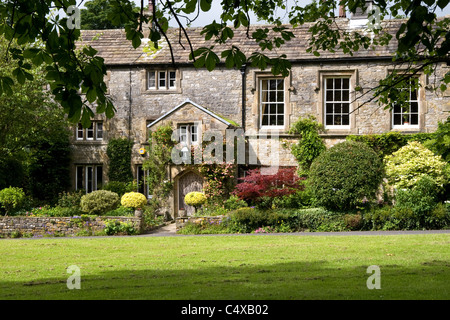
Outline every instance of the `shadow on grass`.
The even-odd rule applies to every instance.
[[[5,300],[61,300],[91,300],[95,299],[102,300],[114,299],[129,300],[291,300],[321,300],[344,299],[358,300],[409,299],[450,299],[448,283],[450,266],[448,261],[430,261],[413,268],[405,268],[394,264],[390,265],[380,266],[381,289],[368,290],[367,281],[371,274],[367,273],[368,265],[349,266],[343,262],[343,267],[331,267],[326,261],[277,263],[262,265],[246,263],[239,264],[239,260],[229,261],[230,267],[223,263],[211,266],[215,261],[202,261],[179,268],[168,263],[166,268],[160,269],[143,266],[119,270],[115,269],[120,266],[98,266],[87,268],[81,267],[81,289],[68,290],[67,283],[70,274],[64,274],[59,278],[37,278],[32,281],[0,282],[0,299]]]

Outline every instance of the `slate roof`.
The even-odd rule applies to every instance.
[[[165,41],[160,41],[161,49],[155,53],[144,48],[149,39],[144,39],[140,47],[136,49],[131,46],[131,41],[127,40],[123,28],[114,30],[81,30],[82,41],[79,45],[88,44],[97,50],[99,55],[105,59],[105,64],[110,65],[171,64],[172,60],[169,47]],[[265,49],[264,53],[273,57],[284,54],[292,61],[304,61],[330,59],[364,59],[378,57],[391,58],[396,46],[395,35],[389,46],[367,50],[363,49],[355,52],[353,56],[337,51],[336,53],[324,52],[318,57],[306,52],[309,42],[310,35],[308,31],[311,24],[305,24],[296,28],[286,26],[294,33],[295,38],[287,42],[280,48],[275,48],[272,52]],[[233,29],[235,37],[225,45],[214,44],[212,40],[206,41],[201,33],[202,28],[186,28],[194,50],[201,47],[215,45],[217,50],[227,49],[234,45],[240,48],[247,56],[256,51],[262,52],[257,43],[253,40],[248,38],[246,28]],[[183,36],[181,40],[182,45],[179,44],[179,28],[170,28],[167,33],[173,48],[173,53],[177,64],[190,64],[189,56],[190,52],[189,45]],[[403,20],[391,20],[382,22],[391,33],[395,34]],[[349,28],[350,20],[345,18],[336,20],[340,28]],[[271,27],[260,25],[251,25],[249,35],[258,28]]]

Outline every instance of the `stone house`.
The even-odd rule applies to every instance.
[[[398,109],[391,112],[371,102],[361,105],[370,100],[371,94],[365,94],[393,70],[392,57],[394,45],[356,52],[353,56],[336,53],[324,52],[318,57],[306,52],[308,35],[308,24],[291,30],[296,37],[270,54],[285,54],[292,64],[292,69],[288,77],[275,76],[268,70],[261,70],[247,66],[240,69],[227,69],[223,63],[211,72],[195,68],[189,58],[188,44],[178,40],[178,29],[168,29],[176,64],[172,63],[170,48],[166,42],[160,41],[158,51],[148,44],[148,39],[143,39],[142,46],[135,50],[126,38],[123,30],[82,31],[82,41],[93,46],[104,59],[108,69],[106,82],[117,111],[112,120],[98,114],[94,119],[91,128],[74,127],[73,132],[72,180],[74,189],[94,190],[107,181],[108,161],[106,150],[108,139],[126,136],[133,141],[132,168],[135,179],[142,181],[144,174],[142,167],[147,155],[139,151],[148,146],[149,130],[154,130],[160,125],[170,123],[180,134],[180,139],[189,145],[200,142],[203,133],[214,130],[224,133],[228,129],[242,128],[248,139],[244,169],[249,165],[266,166],[274,164],[273,156],[279,166],[295,166],[296,162],[289,150],[281,146],[281,142],[294,141],[299,138],[288,134],[289,127],[299,118],[312,115],[328,129],[323,136],[328,146],[344,140],[348,134],[372,134],[396,131],[407,133],[420,132],[433,132],[437,127],[438,122],[446,120],[450,106],[450,90],[443,93],[430,90],[434,80],[422,74],[418,75],[421,86],[418,90],[411,90],[410,111]],[[203,179],[197,172],[188,171],[181,165],[169,169],[166,178],[174,183],[174,190],[169,201],[168,211],[174,217],[179,216],[179,209],[185,207],[183,196],[189,191],[201,189]],[[246,37],[246,29],[236,30],[233,41],[247,54],[260,50],[258,45]],[[187,28],[193,49],[209,45],[200,33],[202,28]],[[355,20],[343,18],[338,21],[343,28],[355,27]],[[449,70],[449,66],[442,64],[436,70],[438,79]],[[249,163],[249,150],[256,155],[256,162]],[[390,26],[394,33],[399,21],[389,21]],[[144,185],[140,191],[148,195]]]

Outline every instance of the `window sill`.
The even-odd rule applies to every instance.
[[[393,126],[391,130],[393,131],[404,132],[421,132],[421,128],[418,126]]]
[[[181,88],[173,89],[164,89],[166,90],[158,89],[148,89],[148,88],[142,93],[145,94],[151,95],[164,94],[177,94],[182,93]]]

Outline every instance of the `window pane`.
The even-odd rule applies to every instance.
[[[341,89],[342,87],[342,83],[341,85],[342,79],[340,78],[336,78],[335,81],[335,87],[333,88],[337,89]]]
[[[92,140],[94,137],[94,129],[93,124],[92,122],[90,127],[86,129],[87,135],[87,139]]]
[[[276,114],[276,109],[277,105],[275,104],[270,104],[270,109],[269,113],[272,114]]]
[[[148,72],[148,88],[156,88],[156,75],[154,71],[150,71],[152,72]]]
[[[277,125],[282,126],[280,125],[284,125],[284,115],[278,115],[277,118]]]
[[[326,106],[326,113],[328,114],[332,114],[333,112],[333,104],[331,103],[327,103]]]
[[[334,88],[333,83],[333,79],[329,78],[331,79],[326,79],[326,88],[328,89],[332,89]]]
[[[158,76],[159,84],[159,89],[166,89],[166,72],[164,71],[160,71]]]
[[[402,124],[401,115],[399,114],[394,114],[393,123],[395,125],[400,125]]]
[[[415,88],[411,88],[411,100],[417,100],[417,92]]]
[[[284,90],[284,81],[283,79],[279,79],[275,81],[277,81],[277,89],[280,90]]]
[[[194,125],[190,127],[191,129],[191,142],[196,142],[198,141],[197,126]]]
[[[102,140],[103,138],[103,123],[99,122],[96,124],[97,130],[96,139],[98,140]]]
[[[89,166],[87,167],[86,168],[86,189],[87,193],[89,193],[93,191],[93,167]]]
[[[266,115],[263,115],[262,121],[262,125],[267,125],[269,124],[268,119],[268,115],[264,114]]]
[[[278,91],[277,94],[277,102],[284,102],[284,91]]]
[[[342,106],[342,112],[346,114],[350,113],[349,112],[349,104],[347,103],[343,103]]]
[[[334,104],[335,108],[334,106],[334,112],[339,114],[342,113],[342,105],[339,103]]]
[[[419,123],[418,118],[418,114],[411,114],[410,117],[410,124],[413,125],[418,125]]]
[[[269,85],[269,89],[272,90],[276,90],[277,86],[277,80],[273,79],[268,81],[270,82]]]
[[[81,123],[79,123],[77,129],[77,140],[83,140],[83,136],[84,136],[83,132],[83,128]]]
[[[416,102],[411,102],[410,109],[411,109],[410,112],[413,113],[418,113],[418,103]]]
[[[278,104],[277,107],[277,113],[280,114],[284,114],[284,104]]]
[[[268,80],[261,80],[261,87],[262,91],[267,91],[268,89]]]
[[[343,90],[342,93],[342,101],[349,101],[349,90]]]
[[[169,87],[171,88],[175,88],[176,86],[176,72],[174,71],[170,71],[169,74]]]
[[[102,188],[103,180],[103,173],[102,166],[97,166],[96,169],[96,185],[95,190],[100,190]]]
[[[276,120],[276,116],[269,116],[269,125],[275,126],[277,125]]]
[[[334,101],[341,101],[341,92],[340,90],[336,90],[335,93]]]
[[[180,142],[187,142],[187,126],[180,126],[179,128]]]
[[[343,115],[342,118],[342,125],[349,125],[349,115]]]
[[[326,118],[326,125],[333,125],[333,115],[327,115]]]
[[[349,80],[351,79],[347,78],[344,78],[342,81],[342,87],[343,89],[347,89],[348,91],[349,87]]]
[[[76,179],[75,183],[76,187],[76,190],[80,190],[83,189],[83,171],[84,171],[82,166],[77,166],[76,169]]]
[[[269,101],[272,102],[276,102],[276,93],[275,91],[271,91],[269,94]]]
[[[326,101],[333,101],[333,90],[327,90],[326,93]]]
[[[342,125],[342,122],[341,115],[335,115],[334,118],[333,124],[336,125]]]

